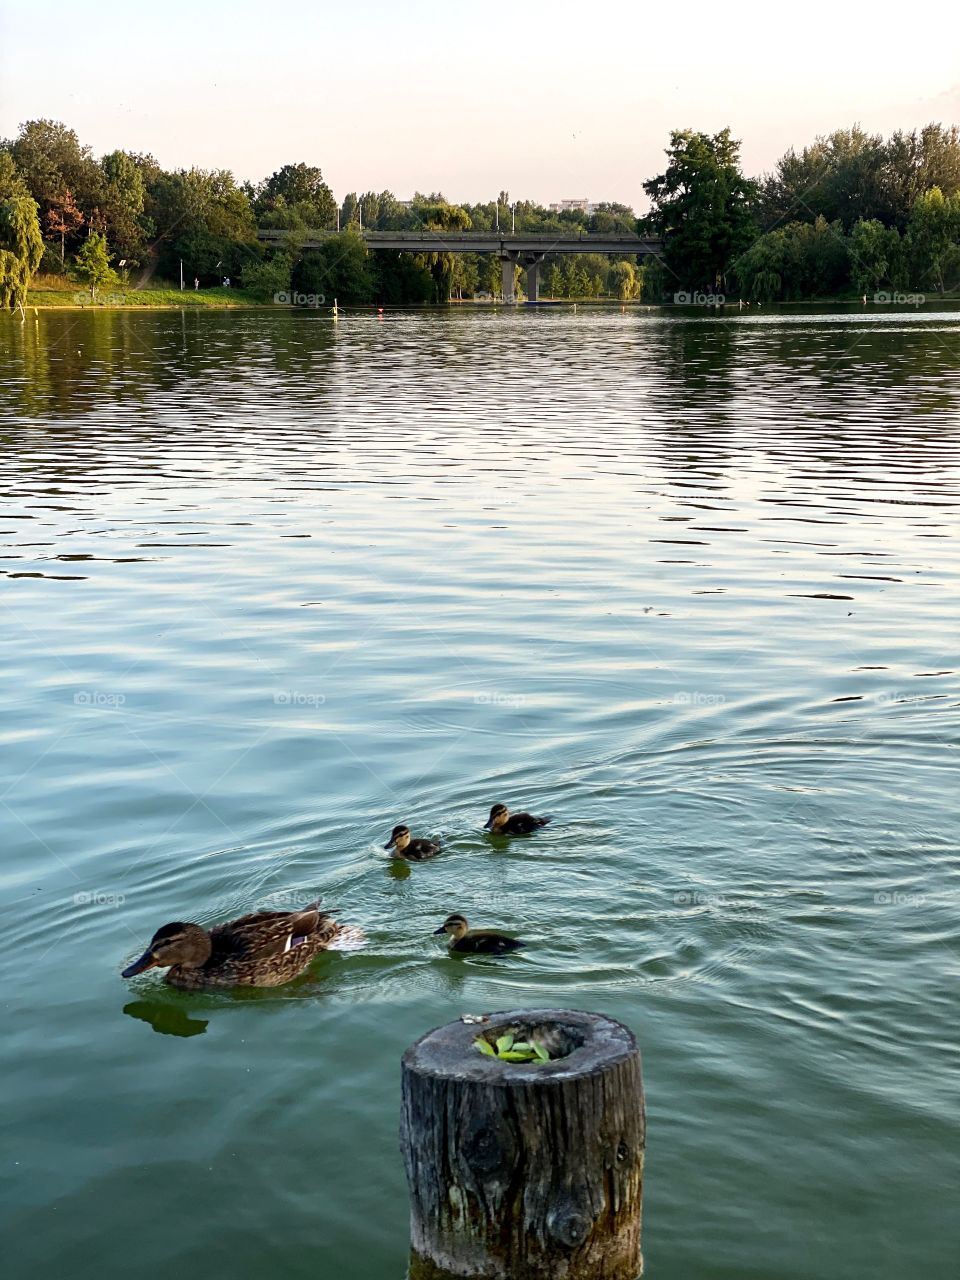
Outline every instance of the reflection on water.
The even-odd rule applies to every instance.
[[[27,325],[0,320],[0,385],[4,390],[0,735],[10,785],[2,800],[7,1034],[0,1048],[12,1125],[6,1199],[16,1276],[51,1267],[85,1280],[127,1270],[130,1221],[138,1223],[138,1260],[216,1276],[313,1275],[318,1240],[329,1273],[369,1280],[404,1274],[407,1211],[396,1141],[398,1055],[421,1032],[459,1014],[534,1003],[595,1008],[629,1022],[643,1045],[650,1117],[644,1251],[651,1276],[856,1280],[878,1273],[952,1278],[958,1249],[943,1193],[958,1179],[956,767],[960,673],[957,651],[958,325],[949,313],[696,317],[556,311],[329,318],[302,314],[43,314]],[[319,898],[369,936],[363,951],[326,954],[287,988],[210,995],[169,992],[154,971],[123,985],[117,973],[164,919],[215,921]],[[503,958],[451,957],[433,931],[451,910],[529,939],[528,950]],[[534,839],[488,840],[481,828],[495,800],[555,816]],[[444,841],[442,856],[418,866],[390,860],[381,847],[396,822]]]
[[[208,1020],[192,1018],[185,1009],[166,1005],[157,1001],[145,1000],[138,1000],[127,1003],[123,1008],[124,1014],[147,1023],[159,1034],[170,1035],[186,1038],[204,1033],[208,1025]]]

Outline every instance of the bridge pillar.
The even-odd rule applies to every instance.
[[[539,279],[540,261],[535,261],[528,264],[526,268],[526,286],[527,302],[538,302],[539,290]]]
[[[501,261],[502,269],[502,288],[503,302],[511,304],[516,303],[515,288],[515,261],[504,257]]]

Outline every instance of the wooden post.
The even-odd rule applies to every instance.
[[[602,1015],[566,1010],[521,1010],[491,1014],[483,1024],[456,1022],[429,1032],[406,1051],[402,1061],[401,1139],[411,1199],[410,1280],[448,1280],[475,1277],[493,1280],[634,1280],[642,1273],[641,1211],[645,1126],[640,1054],[633,1034],[621,1024]],[[541,1043],[552,1055],[548,1064],[511,1063],[483,1055],[472,1042],[481,1034],[492,1043],[504,1034]]]

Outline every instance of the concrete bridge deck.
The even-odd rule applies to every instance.
[[[654,255],[661,252],[660,239],[617,233],[565,233],[445,232],[425,230],[407,231],[363,231],[362,235],[370,248],[375,248],[416,252],[483,253],[500,256],[531,253],[542,254],[601,253],[605,254]],[[260,229],[257,236],[262,242],[277,244],[301,233],[275,229]],[[317,248],[337,233],[329,231],[306,232],[307,238],[299,242],[304,248]]]
[[[520,264],[526,268],[528,300],[537,301],[540,266],[546,256],[592,253],[615,255],[655,256],[660,254],[663,245],[660,239],[620,233],[522,233],[459,231],[448,232],[420,229],[411,231],[361,231],[369,248],[425,253],[470,253],[491,254],[501,258],[504,301],[514,301],[514,266]],[[301,248],[319,248],[337,233],[330,231],[310,231],[303,233],[280,229],[258,229],[258,239],[267,244],[279,245],[292,237]]]

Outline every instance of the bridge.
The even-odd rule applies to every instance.
[[[369,248],[408,251],[418,253],[470,253],[493,254],[501,260],[504,302],[515,302],[514,289],[515,267],[518,263],[526,269],[527,299],[533,302],[538,301],[540,268],[546,256],[591,253],[648,256],[658,256],[663,249],[660,239],[620,233],[523,233],[421,230],[407,231],[369,231],[364,228],[362,235]],[[310,231],[305,234],[286,230],[259,229],[258,239],[267,244],[279,245],[292,236],[301,248],[317,248],[336,235],[331,231]]]

